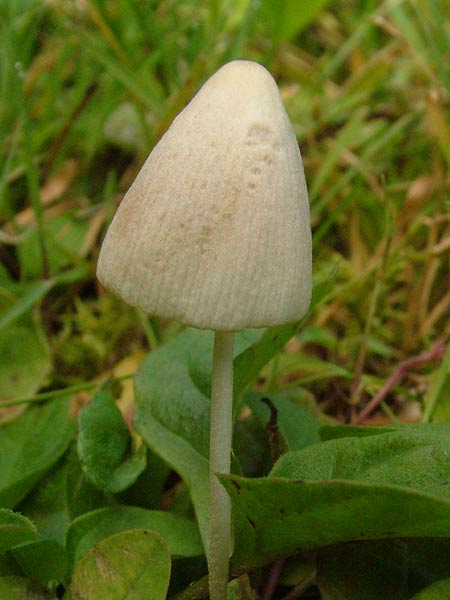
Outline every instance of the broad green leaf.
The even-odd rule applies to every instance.
[[[117,497],[121,504],[137,506],[148,509],[159,509],[161,508],[164,495],[166,482],[171,472],[170,467],[162,459],[146,447],[147,452],[146,467],[135,482],[126,490]]]
[[[0,509],[0,552],[3,552],[25,542],[35,540],[37,537],[37,532],[35,526],[25,517],[8,509]]]
[[[283,569],[279,581],[280,585],[287,586],[296,586],[299,582],[304,580],[312,575],[316,569],[316,559],[317,551],[312,551],[300,552],[295,554],[291,557],[285,558]]]
[[[322,548],[317,553],[317,584],[324,598],[350,600],[408,600],[419,590],[450,573],[450,539],[417,538],[415,539],[399,539],[373,540],[369,542],[349,542]],[[448,597],[444,592],[439,599]]]
[[[383,435],[389,432],[396,431],[400,429],[404,429],[407,425],[372,426],[342,425],[325,425],[320,428],[319,433],[320,439],[323,441],[328,441],[334,439],[353,437],[363,437],[377,435]]]
[[[22,544],[14,548],[11,552],[17,562],[26,576],[44,586],[53,580],[61,581],[66,577],[68,569],[68,560],[66,552],[63,546],[54,540],[42,539]]]
[[[75,562],[93,546],[102,540],[116,533],[133,529],[147,529],[158,532],[164,539],[173,557],[188,557],[200,555],[203,551],[202,545],[197,526],[193,522],[171,513],[164,511],[149,510],[130,506],[117,506],[97,510],[83,515],[73,521],[67,533],[66,546],[71,561]]]
[[[68,400],[62,398],[38,407],[30,408],[14,421],[6,424],[0,428],[0,506],[11,508],[17,505],[34,486],[57,461],[67,449],[72,439],[74,432],[74,425],[69,416]]]
[[[251,414],[244,419],[240,418],[237,422],[233,438],[233,453],[234,457],[239,463],[242,473],[236,473],[251,477],[258,477],[267,475],[273,466],[271,449],[268,443],[266,426],[253,414]]]
[[[411,600],[443,600],[450,597],[450,578],[447,578],[440,581],[434,583],[426,588],[422,590],[414,596]]]
[[[262,369],[284,346],[287,342],[295,333],[300,325],[292,324],[284,325],[280,327],[267,329],[259,338],[236,358],[234,364],[235,368],[234,377],[234,394],[237,398],[254,381]]]
[[[323,481],[292,480],[274,477],[255,479],[248,479],[236,476],[220,476],[221,481],[231,496],[235,519],[235,552],[232,558],[234,565],[245,568],[266,564],[277,558],[290,555],[300,550],[308,550],[347,541],[408,537],[450,537],[450,500],[435,497],[423,492],[394,485],[335,480]]]
[[[330,4],[330,0],[304,0],[300,2],[297,0],[279,0],[275,2],[272,0],[261,0],[261,6],[262,14],[271,30],[274,41],[279,42],[287,40],[295,36],[308,26],[320,13],[329,2]]]
[[[336,439],[312,446],[296,452],[290,452],[281,457],[272,471],[271,476],[293,479],[319,480],[324,479],[352,480],[369,482],[394,484],[422,490],[436,495],[450,497],[450,424],[425,425],[406,427],[396,431],[389,431],[384,434]]]
[[[42,327],[35,319],[28,315],[6,326],[1,330],[0,339],[0,410],[2,400],[9,400],[29,396],[35,393],[45,381],[51,367],[50,354]]]
[[[30,582],[29,580],[22,577],[14,576],[10,576],[8,577],[0,577],[0,598],[7,600],[56,600],[56,596],[42,590]]]
[[[149,354],[142,364],[135,379],[136,391],[136,410],[134,425],[146,443],[155,453],[160,455],[183,479],[188,485],[195,508],[203,540],[206,547],[209,497],[209,468],[208,464],[209,432],[209,400],[194,383],[190,375],[189,364],[194,357],[197,364],[201,361],[207,364],[210,370],[212,349],[212,335],[208,332],[188,330],[177,336],[174,340]]]
[[[213,336],[212,332],[187,329],[167,344],[150,353],[143,362],[136,376],[136,412],[134,425],[149,447],[169,464],[179,474],[189,487],[204,544],[207,548],[208,530],[209,485],[209,414],[210,402],[207,394],[210,387],[210,378],[213,344]],[[242,331],[236,335],[235,354],[242,352],[262,334],[258,331]],[[237,370],[239,362],[239,357],[234,361]]]
[[[131,435],[119,409],[115,402],[114,395],[108,386],[97,392],[90,403],[83,407],[79,414],[78,452],[83,470],[89,481],[100,490],[111,493],[117,493],[124,490],[134,483],[146,466],[146,450],[144,446],[134,453]]]
[[[319,421],[308,410],[281,396],[253,392],[245,395],[245,400],[252,411],[260,420],[263,424],[267,424],[270,419],[270,413],[269,408],[266,403],[262,402],[261,398],[268,397],[277,411],[277,425],[290,450],[297,450],[316,443],[321,442],[318,433],[320,425]]]
[[[176,470],[189,487],[204,544],[207,548],[209,492],[209,399],[213,338],[212,333],[188,329],[167,344],[150,354],[143,362],[136,377],[136,406],[135,427],[150,448]],[[293,334],[297,326],[288,325],[263,332],[256,330],[245,330],[236,334],[234,367],[235,379],[235,395],[239,395],[255,378],[261,369],[284,345]]]
[[[97,600],[101,599],[116,600],[165,600],[170,576],[170,555],[166,544],[161,536],[155,532],[144,529],[136,529],[115,534],[101,541],[82,557],[75,567],[70,588],[70,600]]]
[[[69,520],[72,520],[85,513],[108,506],[114,502],[113,497],[102,492],[93,486],[87,479],[81,467],[81,464],[77,452],[74,446],[68,453],[67,467],[66,486],[66,497]]]
[[[67,467],[66,457],[63,457],[39,482],[34,488],[32,492],[18,505],[17,510],[31,519],[38,529],[41,536],[51,539],[63,544],[66,530],[70,521],[67,506],[66,489]]]
[[[234,392],[235,400],[238,400],[242,393],[252,384],[259,374],[264,366],[279,352],[283,349],[288,340],[300,330],[302,323],[306,320],[308,315],[306,315],[300,322],[267,329],[257,336],[253,343],[236,358],[234,362]],[[328,271],[314,277],[313,282],[312,298],[308,314],[318,305],[322,302],[332,289],[333,283],[335,277],[334,273]],[[243,331],[238,335],[243,335]]]

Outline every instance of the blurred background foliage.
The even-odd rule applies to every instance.
[[[177,333],[179,325],[148,319],[101,289],[94,276],[101,238],[117,206],[147,156],[176,115],[211,74],[226,61],[242,57],[263,63],[275,76],[300,143],[310,194],[316,281],[328,283],[329,290],[313,310],[304,329],[264,371],[258,384],[263,390],[300,386],[321,409],[343,420],[350,420],[379,392],[387,379],[407,359],[419,357],[412,370],[404,369],[387,394],[384,419],[420,420],[425,400],[441,407],[441,418],[450,418],[448,356],[440,368],[438,360],[450,335],[450,121],[450,5],[443,0],[141,0],[0,0],[0,367],[0,398],[4,404],[67,386],[82,387],[127,361],[127,369],[133,372],[145,349],[154,348]]]

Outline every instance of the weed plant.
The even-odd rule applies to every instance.
[[[102,289],[95,277],[98,250],[107,225],[146,157],[186,103],[214,71],[230,59],[245,58],[264,64],[276,78],[301,147],[310,196],[314,263],[313,307],[301,324],[265,331],[246,330],[237,336],[235,366],[236,417],[233,474],[222,480],[233,502],[235,543],[230,598],[316,598],[358,600],[450,598],[450,349],[450,118],[450,9],[445,0],[339,0],[335,1],[165,0],[0,0],[0,421],[0,598],[85,600],[131,598],[207,598],[206,578],[208,425],[211,335],[141,314]]]

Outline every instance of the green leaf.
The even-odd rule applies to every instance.
[[[331,0],[303,0],[301,3],[296,0],[279,0],[275,2],[272,0],[261,0],[261,6],[262,14],[271,30],[274,41],[279,42],[290,39],[299,33],[304,29],[317,17],[327,4],[329,4]]]
[[[78,455],[74,447],[72,448],[68,455],[67,473],[66,482],[66,496],[69,519],[72,520],[85,513],[110,505],[113,501],[112,495],[107,495],[96,488],[88,481],[82,470]]]
[[[136,413],[134,423],[135,427],[150,448],[176,470],[188,486],[191,495],[204,544],[207,548],[209,497],[209,415],[210,401],[206,394],[209,389],[213,344],[213,336],[212,332],[187,329],[167,344],[150,353],[143,362],[135,378],[136,392]],[[239,354],[262,334],[257,331],[242,331],[236,335],[235,354]],[[238,370],[239,356],[234,364]]]
[[[35,526],[25,517],[10,510],[4,509],[0,509],[0,552],[3,552],[12,548],[22,543],[36,539],[37,533]]]
[[[242,470],[242,474],[248,477],[257,477],[266,475],[271,469],[273,465],[271,450],[268,443],[267,434],[267,429],[255,415],[251,414],[244,419],[240,418],[237,422],[233,438],[233,450],[234,458],[238,461]]]
[[[89,223],[88,218],[81,219],[72,212],[65,211],[64,213],[53,218],[47,218],[45,224],[46,237],[52,242],[47,244],[48,254],[48,260],[51,273],[57,273],[65,267],[81,262],[79,251],[84,241]],[[21,268],[22,277],[28,279],[37,278],[41,276],[42,267],[40,259],[40,246],[38,229],[30,228],[18,248],[18,252]],[[54,285],[55,281],[50,284]]]
[[[0,551],[0,577],[17,576],[23,576],[23,573],[19,566],[9,552],[1,553]]]
[[[146,465],[146,450],[143,445],[137,452],[132,452],[132,438],[120,411],[117,406],[112,392],[108,387],[97,391],[90,403],[83,407],[79,414],[78,452],[83,470],[90,482],[99,489],[111,493],[117,493],[124,490],[134,483]]]
[[[414,596],[411,600],[442,600],[446,598],[450,597],[450,578],[446,578],[433,584],[422,590]]]
[[[0,410],[2,400],[9,400],[17,398],[27,397],[35,393],[45,381],[51,367],[50,354],[42,327],[37,321],[30,316],[26,316],[3,328],[0,335]]]
[[[22,569],[25,575],[34,581],[44,586],[53,580],[61,581],[65,578],[68,568],[68,560],[66,552],[63,546],[54,540],[45,539],[41,539],[23,544],[14,548],[11,552],[13,556]]]
[[[36,303],[44,297],[47,292],[51,289],[55,282],[52,280],[41,280],[22,286],[24,287],[20,296],[8,309],[3,311],[0,320],[0,330],[6,327],[29,311]]]
[[[245,395],[245,401],[254,413],[264,425],[270,421],[270,415],[269,406],[260,400],[267,396],[277,411],[277,425],[290,450],[297,450],[316,443],[321,442],[318,433],[320,425],[319,421],[306,409],[285,398],[275,395],[252,392]]]
[[[25,578],[16,576],[11,576],[7,577],[0,577],[0,598],[7,600],[56,600],[56,596],[55,596],[40,589]]]
[[[279,377],[291,375],[294,371],[299,385],[327,379],[333,379],[337,378],[352,379],[353,375],[350,371],[330,362],[301,353],[283,354],[277,359],[277,374]]]
[[[114,54],[111,54],[105,46],[101,44],[96,36],[92,35],[86,30],[81,30],[83,47],[92,55],[93,62],[98,62],[106,68],[108,73],[122,85],[127,90],[139,99],[146,108],[156,114],[161,112],[161,87],[157,78],[153,76],[151,65],[146,70],[147,77],[136,77],[136,72],[128,65],[124,65],[123,61],[118,59]],[[155,49],[155,52],[152,56],[151,62],[157,61],[160,53],[159,49]]]
[[[297,340],[302,344],[312,343],[328,349],[335,349],[337,344],[336,335],[335,333],[323,327],[311,325],[300,330],[296,336]]]
[[[208,548],[209,470],[209,402],[210,377],[213,343],[213,334],[209,332],[187,329],[170,342],[149,354],[142,364],[136,377],[136,413],[134,425],[149,447],[166,461],[185,481],[190,491],[204,545]],[[244,330],[236,334],[234,367],[235,381],[235,395],[239,395],[254,379],[262,368],[293,334],[297,325],[290,325],[261,332],[257,330]]]
[[[147,464],[145,469],[139,476],[135,483],[117,497],[121,504],[137,506],[148,509],[157,509],[161,508],[162,503],[165,491],[165,486],[167,479],[171,472],[170,467],[157,455],[147,448]]]
[[[291,480],[282,478],[272,478],[248,479],[236,476],[219,476],[232,499],[235,521],[235,552],[232,559],[234,565],[245,568],[267,564],[277,558],[290,555],[300,550],[308,550],[346,541],[366,540],[405,537],[450,537],[450,500],[438,498],[423,492],[398,486],[338,480],[320,481]]]
[[[393,358],[394,354],[393,350],[381,339],[372,334],[367,337],[367,349],[368,355],[378,355],[385,358]]]
[[[196,557],[179,559],[172,562],[172,568],[168,598],[176,597],[177,594],[181,592],[191,590],[193,585],[199,580],[207,580],[207,576],[208,570],[206,557],[203,555]]]
[[[307,314],[299,323],[289,324],[274,328],[269,328],[263,331],[259,330],[253,332],[255,339],[249,341],[248,348],[243,351],[234,359],[234,396],[236,402],[255,380],[265,365],[277,354],[282,350],[289,339],[299,331],[303,322],[308,318]],[[311,303],[308,314],[325,299],[332,288],[335,276],[333,272],[328,271],[314,277]],[[245,332],[239,332],[238,336],[248,335],[250,331]]]
[[[235,561],[244,560],[254,564],[261,564],[265,561],[301,548],[307,549],[350,540],[401,537],[418,535],[427,536],[450,536],[450,530],[444,515],[450,510],[449,493],[450,467],[450,425],[443,424],[404,427],[384,432],[378,429],[363,437],[342,437],[308,447],[282,456],[272,471],[270,479],[252,480],[224,478],[225,485],[232,496],[241,532],[236,537],[237,554]],[[286,480],[277,479],[272,485],[271,478],[282,477]],[[332,431],[342,431],[343,428],[328,428]],[[360,429],[351,427],[350,432]]]
[[[37,482],[57,461],[68,448],[74,433],[74,425],[69,416],[68,400],[62,398],[41,406],[30,408],[16,420],[0,428],[0,506],[11,508],[17,505],[34,486]]]
[[[418,591],[436,580],[447,576],[450,571],[450,539],[437,539],[417,538],[412,539],[374,540],[367,542],[350,542],[322,548],[317,552],[317,584],[323,596],[332,599],[359,600],[408,600]],[[442,593],[437,599],[447,598],[448,594]]]
[[[170,556],[166,545],[160,534],[144,529],[136,529],[115,534],[103,540],[82,557],[75,567],[70,588],[70,600],[98,600],[102,598],[110,600],[143,600],[165,600],[170,576]]]
[[[353,437],[363,437],[377,435],[381,435],[407,427],[409,425],[370,426],[343,425],[325,425],[320,428],[319,433],[320,439],[323,441],[328,441],[334,439]]]
[[[432,420],[436,422],[441,422],[443,421],[450,422],[450,411],[449,407],[450,387],[450,345],[449,343],[444,357],[440,365],[434,374],[431,384],[424,398],[424,410],[423,421],[426,422]]]
[[[293,479],[317,480],[326,479],[351,480],[379,483],[389,483],[427,491],[436,495],[449,497],[450,493],[450,424],[425,425],[406,427],[396,431],[389,431],[384,434],[336,439],[312,446],[296,452],[290,452],[281,457],[272,471],[271,476]]]
[[[164,539],[173,557],[189,557],[201,555],[203,550],[197,526],[192,522],[177,515],[164,511],[149,510],[130,506],[119,506],[101,509],[84,514],[73,521],[67,533],[66,546],[71,561],[75,562],[93,546],[102,540],[116,533],[137,528],[157,531]]]
[[[43,537],[52,539],[63,545],[66,530],[69,524],[69,518],[67,506],[66,489],[67,467],[66,456],[50,471],[46,475],[34,488],[32,493],[30,494],[18,505],[17,510],[31,519],[36,526]]]
[[[292,324],[284,325],[280,327],[267,329],[263,333],[259,338],[236,358],[234,362],[234,396],[236,398],[249,387],[257,377],[263,367],[282,349],[287,342],[295,333],[300,325]]]

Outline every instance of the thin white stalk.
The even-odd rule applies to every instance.
[[[215,332],[214,349],[212,372],[211,407],[210,451],[210,537],[209,560],[209,584],[211,600],[225,600],[227,595],[227,587],[229,563],[229,559],[231,552],[231,509],[230,498],[216,476],[216,473],[228,474],[230,470],[230,463],[232,436],[233,383],[233,355],[234,333],[226,332]]]

